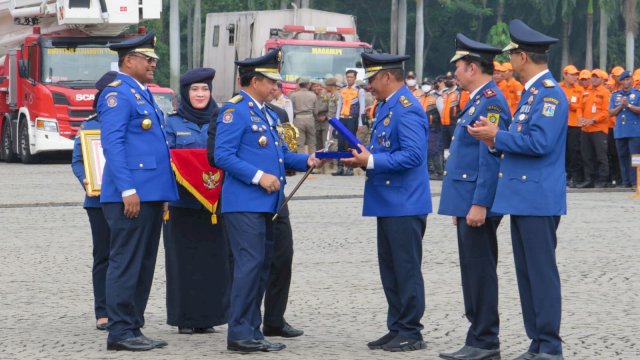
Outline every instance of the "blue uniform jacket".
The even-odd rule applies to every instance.
[[[389,100],[378,106],[375,122],[372,127],[371,138],[369,149],[374,159],[374,169],[367,169],[367,179],[365,183],[364,197],[363,216],[376,216],[380,217],[425,215],[431,212],[432,208],[427,161],[427,153],[429,126],[425,113],[418,101],[406,87],[402,86]]]
[[[85,198],[83,206],[85,208],[101,208],[100,196],[90,197],[86,195],[86,188],[83,182],[85,178],[85,172],[82,152],[80,135],[78,135],[74,141],[74,146],[73,150],[71,167],[74,174],[78,179],[85,193]],[[80,130],[100,130],[100,120],[95,114],[85,120],[81,125]]]
[[[233,98],[222,107],[217,119],[217,125],[214,155],[216,165],[225,171],[221,197],[221,212],[262,212],[275,213],[283,200],[284,196],[284,187],[286,183],[285,168],[300,171],[307,171],[307,155],[291,153],[279,135],[280,123],[277,114],[267,107],[267,111],[274,124],[267,119],[252,98],[242,90],[239,95]],[[281,183],[280,192],[269,194],[258,184],[251,183],[258,170],[278,177]],[[264,145],[260,144],[261,137]]]
[[[171,113],[167,118],[165,126],[165,132],[169,148],[174,149],[205,149],[207,143],[209,124],[205,124],[201,127],[194,123],[183,118],[176,113]],[[171,206],[198,209],[203,208],[202,204],[185,188],[178,184],[179,200],[170,203]]]
[[[122,202],[122,192],[129,189],[135,189],[142,202],[159,201],[173,201],[178,199],[176,183],[170,164],[170,154],[163,128],[164,127],[163,114],[148,90],[142,90],[136,81],[128,75],[119,73],[114,82],[108,85],[102,92],[97,105],[98,114],[102,121],[101,140],[106,161],[101,189],[101,202]]]
[[[568,105],[566,96],[549,71],[548,71],[535,81],[529,89],[525,89],[508,131],[499,131],[495,138],[495,148],[503,152],[496,195],[492,210],[497,213],[506,214],[536,216],[557,216],[566,214],[566,192],[565,151],[568,115]]]
[[[500,130],[506,130],[511,122],[511,116],[508,104],[504,96],[492,79],[477,91],[473,99],[470,99],[463,110],[455,128],[450,148],[450,155],[446,163],[438,214],[463,217],[467,215],[472,205],[478,205],[488,208],[487,216],[497,216],[489,210],[493,204],[498,178],[500,160],[497,154],[492,154],[484,143],[473,138],[466,129],[482,116],[499,126]]]
[[[616,139],[636,137],[640,137],[640,114],[636,114],[627,108],[620,111],[616,117],[616,121],[614,129],[614,138]],[[611,97],[610,106],[610,110],[620,105],[623,97],[626,97],[629,105],[640,106],[640,91],[633,88],[627,92],[620,90],[614,92]]]

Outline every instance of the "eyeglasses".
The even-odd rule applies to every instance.
[[[515,55],[516,54],[523,53],[525,52],[519,49],[514,49],[509,51],[509,56]]]
[[[142,58],[146,60],[149,65],[156,64],[158,61],[158,59],[141,54],[139,55],[136,53],[130,53],[129,56]]]

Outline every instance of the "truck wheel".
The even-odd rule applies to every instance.
[[[20,125],[19,138],[19,153],[22,163],[27,164],[32,164],[38,162],[38,158],[30,153],[30,146],[27,121],[23,120]]]
[[[12,163],[17,162],[18,158],[16,153],[13,150],[13,144],[11,140],[11,132],[10,119],[5,119],[5,120],[2,132],[2,143],[0,151],[0,157],[8,163]]]

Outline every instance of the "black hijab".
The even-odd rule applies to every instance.
[[[178,109],[178,114],[185,119],[194,123],[201,127],[206,124],[208,124],[218,111],[218,105],[212,97],[204,109],[195,109],[191,104],[189,98],[189,90],[191,85],[195,83],[204,83],[208,85],[210,90],[212,90],[212,81],[215,75],[215,70],[211,68],[196,68],[186,72],[180,77],[181,97],[181,102]]]

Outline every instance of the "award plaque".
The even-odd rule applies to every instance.
[[[100,130],[81,130],[80,132],[82,153],[84,163],[85,175],[88,181],[87,188],[87,193],[91,195],[100,195],[103,171],[105,163],[105,159],[101,145]]]

